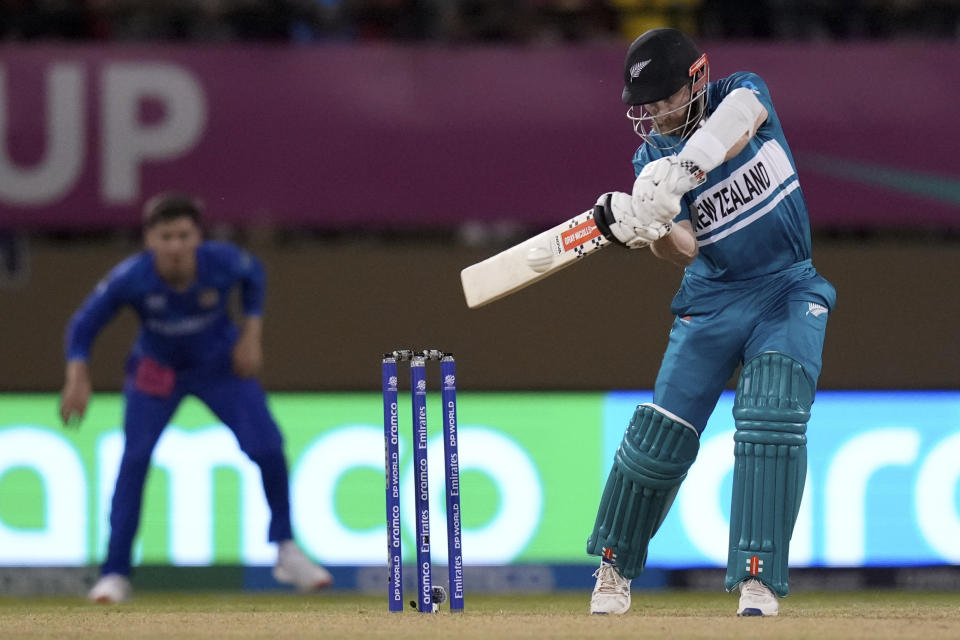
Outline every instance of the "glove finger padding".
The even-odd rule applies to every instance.
[[[633,186],[632,199],[633,209],[638,216],[651,218],[660,223],[672,222],[681,209],[680,201],[683,194],[705,182],[705,174],[690,161],[681,161],[675,156],[668,156],[653,161],[644,166]]]
[[[688,191],[704,183],[706,179],[705,173],[695,164],[689,160],[683,160],[671,155],[649,162],[642,170],[637,178],[637,182],[648,181],[678,195],[682,195]],[[636,193],[636,185],[633,192]]]
[[[656,241],[669,234],[672,229],[672,223],[654,223],[652,224],[634,228],[637,238],[643,241],[645,245]]]
[[[671,222],[680,211],[680,194],[676,194],[664,187],[666,177],[670,170],[669,158],[663,158],[647,164],[638,176],[633,186],[632,199],[633,209],[639,214],[653,221],[664,223]]]

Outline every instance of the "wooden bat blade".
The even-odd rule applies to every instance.
[[[581,258],[609,244],[596,225],[593,218],[593,208],[554,227],[461,271],[461,282],[468,307],[477,308],[499,299],[526,287],[572,264]]]

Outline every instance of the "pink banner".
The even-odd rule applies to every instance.
[[[323,47],[186,47],[30,46],[0,45],[0,227],[62,229],[136,227],[140,202],[158,190],[173,188],[199,193],[206,201],[211,223],[276,224],[320,228],[434,228],[474,221],[509,222],[544,228],[588,208],[603,190],[628,190],[632,180],[631,156],[637,144],[619,99],[624,45],[561,48]],[[956,72],[946,62],[960,57],[959,45],[706,45],[713,79],[737,70],[754,70],[768,82],[798,165],[815,228],[960,227],[960,168],[953,142],[960,140],[960,126],[953,112],[960,101]]]

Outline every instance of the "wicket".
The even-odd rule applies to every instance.
[[[453,355],[439,350],[397,350],[384,354],[382,362],[386,487],[386,513],[388,548],[388,593],[389,611],[403,611],[398,396],[397,362],[409,362],[412,412],[414,464],[418,591],[417,609],[422,613],[435,612],[446,597],[442,588],[433,586],[430,550],[429,478],[427,452],[427,396],[426,361],[441,362],[441,398],[444,414],[444,458],[450,606],[451,612],[460,612],[464,609],[459,466],[457,422],[455,361]]]

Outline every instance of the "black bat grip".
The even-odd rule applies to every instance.
[[[621,241],[617,239],[611,231],[610,226],[616,222],[610,205],[612,194],[608,192],[603,199],[602,203],[596,204],[593,209],[593,215],[594,221],[598,229],[607,240],[613,243],[621,246],[625,246]]]

